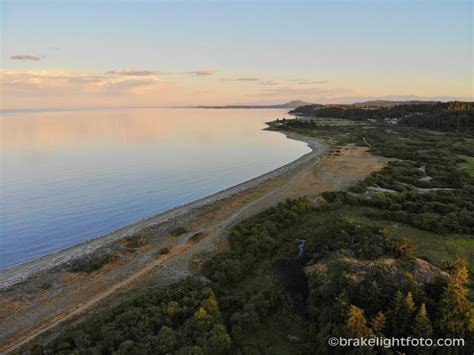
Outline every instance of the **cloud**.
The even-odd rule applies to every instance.
[[[151,86],[156,88],[164,86],[157,76],[134,75],[113,75],[50,71],[45,70],[41,71],[28,71],[24,72],[8,71],[0,71],[2,84],[0,88],[4,91],[11,93],[22,94],[28,94],[37,96],[42,95],[64,95],[69,93],[82,94],[133,94],[140,90],[148,90]]]
[[[145,78],[143,79],[126,80],[118,81],[106,81],[101,84],[101,91],[102,93],[111,95],[124,93],[133,94],[137,92],[137,90],[144,89],[153,86],[159,82],[152,79]]]
[[[192,71],[184,73],[187,74],[199,76],[207,76],[215,74],[218,71],[212,70],[198,70],[196,71]]]
[[[40,57],[28,54],[23,54],[25,55],[14,55],[9,58],[12,60],[26,60],[37,61],[41,59]]]
[[[222,82],[255,82],[261,85],[267,86],[271,86],[278,85],[279,83],[273,80],[268,80],[256,77],[237,77],[235,78],[223,78],[219,80]]]
[[[302,80],[297,82],[299,83],[297,84],[304,85],[321,84],[325,84],[329,82],[327,80],[321,81],[310,81]]]
[[[155,76],[160,74],[159,72],[147,70],[130,70],[123,69],[119,70],[114,70],[106,72],[107,75],[112,75],[133,76],[141,76],[139,77],[148,76]]]
[[[260,84],[263,85],[273,86],[274,85],[278,85],[278,83],[272,80],[263,80],[265,81],[261,81]]]
[[[240,77],[236,78],[224,78],[220,80],[224,82],[235,81],[252,82],[260,81],[261,80],[260,78],[252,77]]]
[[[168,75],[184,75],[205,76],[209,76],[214,74],[218,71],[212,70],[200,70],[181,72],[163,72],[148,70],[136,70],[120,69],[118,70],[112,70],[105,73],[108,75],[115,75],[143,77],[149,76]]]

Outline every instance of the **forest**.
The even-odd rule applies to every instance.
[[[200,270],[207,282],[190,279],[165,289],[149,289],[138,294],[130,294],[126,300],[65,329],[57,338],[46,344],[37,343],[30,350],[36,354],[346,354],[436,354],[435,348],[379,347],[347,348],[330,347],[327,343],[328,337],[384,337],[463,338],[466,343],[463,348],[455,347],[440,353],[458,354],[471,353],[474,346],[473,280],[470,275],[474,266],[474,177],[464,166],[467,157],[474,157],[474,137],[465,134],[447,133],[441,134],[382,123],[347,125],[333,125],[310,119],[286,120],[277,128],[324,139],[332,145],[332,154],[349,145],[363,146],[388,161],[385,167],[344,191],[323,193],[318,203],[305,198],[286,201],[240,223],[229,232],[227,249],[209,258]]]
[[[406,104],[395,105],[391,107],[362,108],[351,105],[326,105],[321,107],[321,105],[308,105],[296,108],[291,113],[300,115],[330,118],[340,118],[359,121],[373,120],[382,122],[386,120],[391,120],[399,125],[427,129],[453,132],[470,133],[474,133],[474,103],[470,102],[453,101],[449,102]]]

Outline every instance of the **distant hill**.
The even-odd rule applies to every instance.
[[[438,103],[438,101],[434,101],[412,100],[402,101],[382,100],[370,100],[372,101],[358,102],[354,103],[353,106],[358,107],[391,107],[399,105],[416,105],[423,104],[432,105]]]
[[[295,100],[283,104],[263,105],[236,105],[214,106],[197,106],[197,108],[220,109],[252,109],[259,108],[264,109],[273,108],[277,109],[280,108],[284,108],[293,109],[302,106],[310,105],[314,105],[314,104],[307,102],[306,102],[299,100]]]

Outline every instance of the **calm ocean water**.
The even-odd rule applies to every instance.
[[[1,144],[0,235],[0,269],[34,258],[117,229],[131,223],[211,194],[260,175],[292,161],[310,151],[305,143],[290,140],[280,133],[263,131],[265,122],[285,115],[286,110],[133,109],[114,109],[61,112],[29,112],[0,116]]]

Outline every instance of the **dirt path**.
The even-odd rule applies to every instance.
[[[102,293],[95,296],[85,303],[78,305],[74,310],[69,313],[65,314],[58,318],[54,319],[48,324],[41,327],[22,340],[3,350],[2,353],[8,353],[13,352],[34,339],[41,334],[56,327],[63,322],[83,313],[114,293],[118,290],[126,287],[148,273],[167,260],[183,252],[188,246],[186,245],[179,246],[169,254],[166,255],[147,265],[136,273],[124,280],[112,286]],[[172,271],[182,273],[182,271],[176,270]],[[166,268],[170,269],[172,268],[168,267]]]
[[[365,137],[363,137],[364,144],[365,142],[368,147],[372,147],[372,145],[368,143]]]

